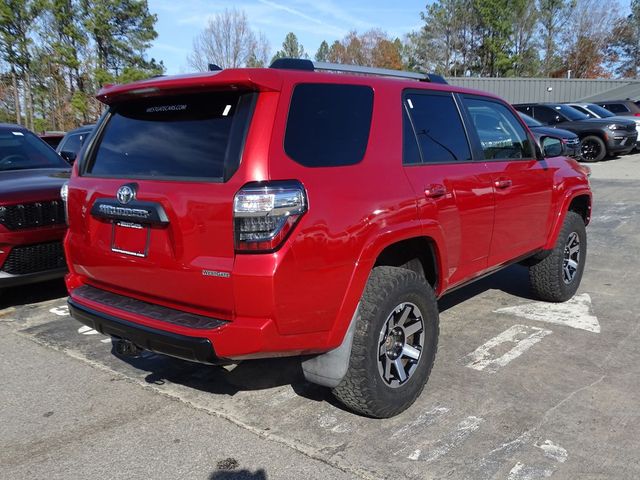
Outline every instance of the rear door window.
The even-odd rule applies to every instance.
[[[553,125],[558,123],[563,119],[558,112],[551,108],[546,106],[535,106],[534,111],[534,118],[546,125]]]
[[[485,159],[494,160],[526,159],[534,157],[533,145],[523,126],[509,108],[496,101],[482,99],[475,97],[465,97],[464,102],[477,132],[480,140]]]
[[[215,180],[220,181],[229,178],[239,164],[241,148],[250,114],[251,94],[219,92],[176,97],[162,97],[124,103],[114,107],[101,134],[96,148],[86,169],[87,174],[95,176],[157,179]]]
[[[373,91],[369,86],[330,84],[300,84],[295,87],[292,95],[284,142],[284,148],[287,155],[299,164],[309,167],[323,167],[353,165],[359,163],[363,158],[368,144],[373,108]]]
[[[434,94],[410,93],[405,96],[404,107],[409,114],[415,136],[418,140],[419,149],[423,163],[465,162],[471,160],[471,154],[465,130],[456,104],[451,94]],[[412,143],[406,138],[408,134],[405,124],[404,157],[404,164],[415,163],[415,153],[411,152]],[[405,116],[405,122],[410,119]]]

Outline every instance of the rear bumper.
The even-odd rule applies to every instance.
[[[71,317],[105,335],[128,340],[144,349],[182,359],[207,364],[216,364],[229,363],[217,357],[210,340],[205,338],[186,336],[129,322],[79,304],[70,298],[68,301]]]
[[[235,317],[232,322],[203,316],[118,294],[86,285],[74,286],[74,274],[69,274],[66,279],[70,294],[68,301],[71,315],[79,321],[104,334],[131,341],[143,349],[191,361],[210,364],[220,364],[249,359],[304,355],[324,352],[335,347],[327,342],[327,332],[293,335],[281,335],[270,318]]]

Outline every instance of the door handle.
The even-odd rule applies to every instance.
[[[447,191],[443,184],[432,184],[425,187],[424,193],[427,198],[438,198],[446,195]]]
[[[494,182],[495,187],[498,189],[504,189],[508,188],[512,186],[512,180],[507,178],[500,178]]]

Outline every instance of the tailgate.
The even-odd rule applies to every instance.
[[[257,94],[249,92],[217,92],[213,93],[146,99],[113,106],[98,130],[94,144],[90,146],[80,168],[80,176],[72,180],[69,193],[70,232],[67,241],[72,268],[96,286],[120,292],[161,304],[206,310],[223,318],[230,317],[233,310],[230,274],[234,259],[234,244],[232,210],[233,198],[244,179],[230,180],[238,167]]]

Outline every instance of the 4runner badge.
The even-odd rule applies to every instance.
[[[127,204],[132,200],[136,198],[136,184],[128,184],[120,187],[117,192],[116,195],[117,200],[122,204]]]

